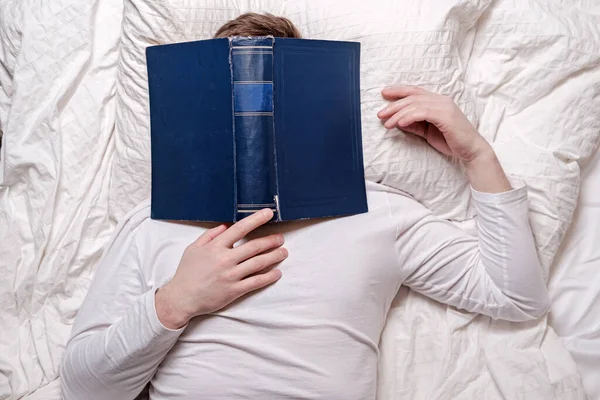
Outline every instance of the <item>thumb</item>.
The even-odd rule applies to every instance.
[[[404,131],[422,138],[425,139],[427,138],[427,135],[430,124],[425,121],[418,121],[410,124],[406,126],[400,126],[400,128]]]

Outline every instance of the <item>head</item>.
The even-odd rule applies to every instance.
[[[276,16],[271,14],[245,13],[221,26],[213,37],[216,38],[224,38],[236,36],[271,36],[285,38],[301,38],[299,30],[295,27],[291,21],[286,18]]]

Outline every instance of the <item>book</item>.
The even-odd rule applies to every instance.
[[[360,43],[348,42],[266,37],[238,37],[205,40],[148,47],[146,51],[150,105],[152,182],[151,193],[151,215],[152,219],[229,222],[236,221],[263,208],[273,208],[276,221],[349,215],[367,212],[361,133],[359,62]]]

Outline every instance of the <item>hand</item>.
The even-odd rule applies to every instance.
[[[234,244],[260,226],[271,220],[273,213],[270,209],[264,209],[236,223],[228,229],[223,225],[207,231],[185,249],[174,278],[156,293],[156,306],[158,318],[167,328],[176,329],[186,325],[191,318],[217,311],[244,295],[273,283],[281,277],[281,272],[271,267],[288,257],[287,249],[281,248],[284,241],[282,235],[273,235],[253,240],[234,248]]]
[[[483,153],[489,153],[491,147],[479,133],[454,102],[448,97],[430,92],[424,89],[413,86],[397,86],[383,89],[382,95],[393,102],[379,112],[378,117],[385,121],[384,125],[388,130],[396,127],[422,138],[435,149],[445,155],[453,156],[466,163],[472,161]]]
[[[432,93],[424,89],[413,86],[396,86],[382,90],[382,95],[393,102],[378,113],[378,117],[385,121],[384,126],[389,129],[396,127],[422,138],[435,149],[445,155],[456,157],[464,163],[469,182],[474,189],[482,192],[497,193],[511,190],[511,186],[491,146],[478,132],[454,102],[448,97]]]

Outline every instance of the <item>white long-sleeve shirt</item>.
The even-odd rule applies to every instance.
[[[157,319],[154,300],[155,290],[169,281],[176,271],[183,249],[205,231],[207,225],[162,222],[150,219],[149,204],[143,205],[119,228],[103,258],[87,296],[76,319],[61,371],[65,399],[107,400],[134,399],[150,381],[150,399],[375,399],[378,344],[390,305],[401,284],[441,302],[496,318],[521,321],[540,317],[547,309],[548,297],[529,226],[527,197],[525,187],[500,194],[472,193],[478,213],[478,239],[468,235],[449,223],[437,218],[413,199],[383,186],[367,184],[369,213],[348,217],[273,224],[259,229],[252,237],[277,232],[283,233],[290,256],[281,264],[282,278],[274,284],[239,300],[220,311],[193,319],[184,329],[168,330]]]

